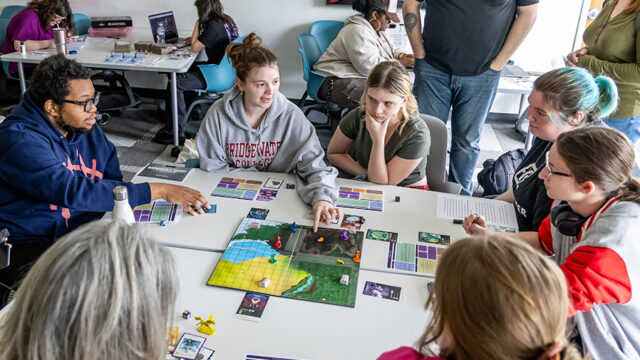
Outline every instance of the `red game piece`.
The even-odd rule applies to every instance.
[[[276,248],[280,248],[282,247],[281,240],[280,236],[278,235],[275,236],[276,240],[273,246]]]

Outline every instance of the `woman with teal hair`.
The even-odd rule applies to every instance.
[[[535,81],[533,90],[529,97],[529,108],[526,116],[530,123],[529,130],[536,138],[531,148],[516,171],[512,183],[513,188],[495,198],[514,203],[520,231],[536,231],[542,222],[549,214],[552,201],[547,195],[543,180],[538,178],[538,174],[545,166],[545,155],[560,134],[584,126],[607,126],[600,120],[615,111],[618,100],[617,86],[612,79],[606,76],[593,77],[589,71],[576,67],[566,67],[546,72]]]

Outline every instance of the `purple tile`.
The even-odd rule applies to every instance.
[[[435,247],[429,247],[428,255],[428,259],[432,260],[436,260],[437,258],[437,248]]]
[[[428,247],[427,245],[418,245],[417,248],[418,251],[427,251]]]

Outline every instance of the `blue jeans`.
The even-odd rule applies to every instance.
[[[442,71],[432,66],[425,59],[417,59],[414,66],[415,80],[413,91],[418,101],[420,112],[427,115],[435,116],[446,123],[449,116],[449,111],[452,107],[452,142],[450,155],[449,180],[462,185],[462,194],[469,195],[473,192],[472,183],[473,174],[479,153],[479,141],[484,122],[495,97],[500,76],[500,72],[489,69],[480,75],[472,76],[457,76]]]
[[[640,115],[638,116],[629,117],[625,118],[609,119],[604,119],[605,123],[609,126],[618,130],[624,133],[629,138],[631,142],[635,144],[640,137]]]

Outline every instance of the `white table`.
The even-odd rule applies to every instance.
[[[533,84],[537,76],[532,76],[530,77],[501,77],[498,85],[497,92],[500,93],[520,95],[518,114],[518,119],[516,123],[516,129],[519,131],[524,131],[521,127],[525,119],[524,115],[526,99],[533,89]],[[527,129],[526,133],[525,150],[528,150],[531,146],[533,139],[531,132]]]
[[[113,39],[89,38],[89,43],[75,55],[66,55],[67,58],[74,59],[85,67],[118,70],[131,70],[153,72],[163,72],[170,73],[171,77],[171,81],[174,139],[174,148],[177,156],[177,148],[179,144],[178,135],[177,94],[176,73],[186,73],[195,60],[196,56],[192,56],[188,58],[176,58],[169,55],[163,55],[161,60],[154,66],[146,66],[131,64],[125,64],[109,62],[105,62],[105,58],[113,52],[115,41],[130,41],[133,45],[134,39]],[[48,55],[38,55],[31,51],[24,54],[17,52],[1,55],[0,60],[8,62],[17,62],[19,74],[21,91],[23,94],[26,90],[26,82],[23,67],[23,63],[39,64],[47,56],[56,54],[56,49],[44,49],[36,52],[47,52]]]
[[[257,322],[235,318],[235,314],[244,296],[244,291],[205,286],[205,284],[221,255],[217,253],[175,248],[169,248],[177,261],[180,284],[179,298],[175,310],[174,324],[180,328],[180,333],[187,332],[207,337],[205,347],[214,349],[217,354],[216,359],[243,359],[245,354],[280,356],[287,358],[314,360],[327,359],[375,359],[383,352],[402,346],[411,346],[420,336],[426,327],[431,314],[424,309],[428,294],[426,278],[367,271],[360,271],[356,308],[351,308],[283,298],[273,296],[269,299],[263,317]],[[362,295],[365,281],[371,281],[402,287],[400,302]],[[214,315],[216,333],[211,337],[197,332],[195,316],[207,318],[210,314]],[[184,310],[189,310],[192,314],[191,320],[184,320],[181,315]]]
[[[265,181],[269,178],[281,179],[288,183],[294,183],[294,175],[275,173],[244,172],[228,174],[214,174],[195,168],[183,182],[175,183],[199,190],[211,204],[217,204],[217,213],[192,216],[185,214],[179,222],[174,224],[170,223],[165,226],[149,225],[151,232],[159,241],[168,246],[220,252],[224,251],[241,220],[246,216],[252,207],[270,209],[267,219],[312,226],[313,221],[303,217],[310,207],[302,202],[297,190],[286,189],[284,183],[279,190],[275,200],[269,202],[222,198],[209,195],[222,177],[231,177]],[[398,242],[417,244],[419,231],[450,235],[452,242],[467,236],[461,225],[453,224],[451,220],[436,218],[437,192],[419,190],[402,187],[377,185],[371,183],[342,179],[337,179],[338,186],[346,186],[380,190],[384,190],[384,212],[376,211],[340,208],[342,214],[362,215],[366,221],[360,230],[366,235],[367,229],[390,231],[398,233]],[[361,269],[381,271],[398,272],[386,268],[389,246],[388,242],[365,239],[363,244]],[[136,176],[133,182],[158,182],[158,179]],[[395,202],[395,196],[400,196],[400,202]],[[326,227],[339,228],[339,224]],[[424,274],[410,273],[416,275]]]

